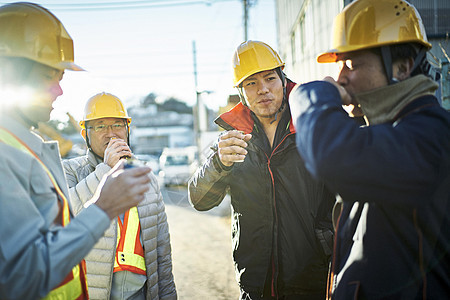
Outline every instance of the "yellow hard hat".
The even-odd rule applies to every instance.
[[[347,6],[341,13],[337,15],[334,21],[334,29],[332,45],[333,49],[319,55],[317,59],[318,63],[324,63],[335,62],[339,53],[347,52],[402,43],[418,43],[429,49],[433,46],[428,42],[424,26],[420,16],[414,6],[407,2],[402,0],[356,0]]]
[[[73,41],[61,22],[49,11],[38,4],[21,2],[4,5],[0,7],[0,57],[23,57],[51,67],[60,70],[68,69],[78,71],[84,70],[74,63],[74,56]]]
[[[131,117],[129,117],[125,108],[121,100],[117,97],[113,95],[108,93],[102,92],[91,97],[87,102],[85,106],[83,117],[82,121],[80,121],[80,125],[82,129],[85,129],[85,122],[88,121],[103,118],[121,118],[127,120],[127,124],[131,124]]]
[[[284,63],[279,56],[277,52],[273,50],[270,46],[263,42],[250,40],[240,44],[234,54],[233,58],[234,80],[234,86],[237,87],[243,80],[252,75],[259,72],[274,69],[278,67],[284,68]]]

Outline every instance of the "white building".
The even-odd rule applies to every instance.
[[[159,155],[165,147],[173,148],[190,146],[194,145],[193,117],[192,114],[182,114],[172,111],[157,112],[156,106],[151,105],[145,108],[140,107],[129,110],[129,114],[132,118],[131,128],[130,143],[134,153]]]

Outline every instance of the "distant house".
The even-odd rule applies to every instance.
[[[162,151],[165,147],[184,147],[194,145],[193,114],[181,113],[173,111],[158,111],[156,104],[145,107],[132,107],[127,111],[132,118],[132,126],[130,138],[130,144],[134,153],[141,154],[145,154],[160,155]]]

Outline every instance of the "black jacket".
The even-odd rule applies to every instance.
[[[322,184],[313,179],[306,169],[295,145],[295,131],[291,121],[289,108],[284,111],[277,129],[273,149],[272,149],[262,128],[249,109],[242,104],[238,104],[230,111],[221,115],[215,122],[227,130],[236,129],[252,134],[252,139],[248,142],[247,155],[243,163],[236,163],[230,168],[226,168],[220,163],[217,154],[212,155],[189,182],[189,193],[191,204],[198,210],[208,210],[221,203],[229,187],[232,209],[232,230],[233,256],[239,284],[245,291],[261,293],[274,287],[279,295],[319,293],[326,290],[326,279],[331,251],[332,235],[331,210],[336,198]],[[288,82],[288,93],[292,88],[294,83]]]

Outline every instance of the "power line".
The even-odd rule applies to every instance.
[[[115,1],[109,2],[89,2],[81,3],[77,2],[71,3],[63,2],[65,3],[49,3],[46,5],[58,7],[77,6],[85,7],[94,6],[99,6],[99,7],[103,6],[126,5],[139,5],[146,4],[157,5],[169,3],[170,4],[174,4],[186,2],[191,2],[189,1],[183,0],[185,1],[179,0],[144,0],[140,1],[121,1],[113,2]],[[200,2],[212,2],[208,0],[204,0],[202,1],[197,1]],[[211,0],[214,1],[216,0]]]
[[[57,11],[84,11],[115,10],[134,9],[157,8],[171,7],[193,5],[204,4],[209,6],[209,5],[221,2],[225,2],[238,1],[236,0],[205,0],[181,1],[177,0],[169,1],[141,1],[117,2],[75,3],[62,3],[42,4],[47,8]],[[3,4],[7,4],[10,2],[0,2]]]

